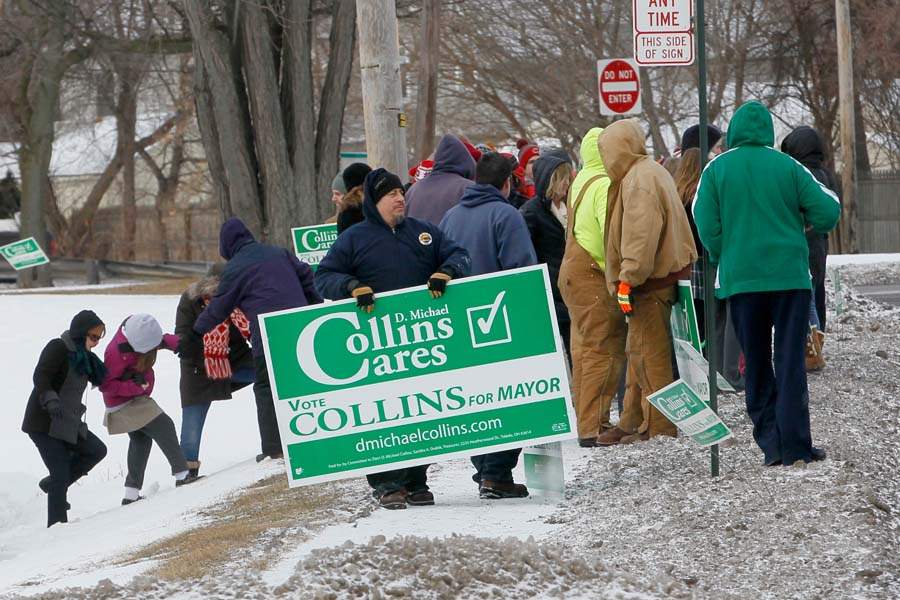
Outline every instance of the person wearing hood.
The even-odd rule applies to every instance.
[[[611,123],[598,137],[599,152],[611,180],[606,218],[606,253],[605,278],[608,291],[616,300],[622,313],[629,319],[626,346],[629,371],[636,379],[641,394],[626,394],[623,412],[644,416],[637,428],[633,428],[635,419],[624,424],[620,421],[615,434],[622,435],[620,442],[641,441],[660,435],[677,436],[677,428],[645,399],[674,380],[671,339],[669,333],[671,309],[677,297],[677,280],[689,278],[691,265],[698,256],[689,222],[671,174],[647,154],[643,130],[634,118]]]
[[[311,267],[286,249],[258,242],[240,219],[232,217],[224,222],[220,234],[220,255],[227,261],[216,293],[194,323],[189,342],[195,348],[200,342],[200,337],[232,318],[235,308],[239,308],[249,321],[250,336],[255,370],[254,392],[261,443],[261,451],[256,460],[284,457],[257,317],[264,313],[321,303],[322,299],[315,287]]]
[[[177,487],[196,482],[201,476],[191,474],[177,436],[173,421],[152,398],[155,382],[154,367],[159,349],[179,352],[179,337],[172,334],[165,334],[157,320],[149,314],[133,314],[124,321],[105,349],[104,359],[107,369],[106,377],[100,387],[106,409],[103,421],[110,435],[129,434],[127,462],[128,469],[122,505],[127,505],[142,499],[140,493],[152,446],[154,441],[168,460]]]
[[[547,263],[557,319],[567,356],[571,366],[570,315],[559,289],[558,280],[566,242],[567,211],[566,200],[573,178],[573,167],[568,155],[561,149],[552,149],[543,153],[534,163],[533,169],[537,196],[527,202],[519,209],[525,220],[536,254],[538,263]]]
[[[365,181],[363,208],[365,220],[339,236],[319,265],[315,278],[315,285],[323,297],[333,300],[355,298],[359,309],[370,314],[374,309],[378,294],[426,283],[433,298],[441,297],[449,281],[469,274],[471,263],[467,252],[430,223],[404,216],[403,184],[399,177],[380,167],[368,174]],[[407,504],[417,506],[434,504],[434,497],[427,487],[427,465],[366,475],[374,496],[382,507],[390,509],[405,509]],[[423,183],[436,176],[432,173]]]
[[[538,264],[524,218],[506,199],[511,187],[511,165],[506,158],[497,153],[489,153],[482,156],[476,167],[476,183],[467,189],[458,205],[450,209],[441,222],[440,227],[444,234],[457,242],[468,251],[472,261],[472,276]],[[521,498],[529,495],[525,485],[514,483],[512,469],[516,466],[521,449],[518,448],[471,457],[476,470],[473,479],[479,486],[480,497],[486,499]]]
[[[612,428],[610,421],[611,404],[617,390],[625,364],[625,321],[616,303],[607,293],[604,275],[605,260],[604,227],[610,181],[598,150],[597,140],[604,129],[596,127],[589,130],[582,139],[580,150],[583,167],[576,176],[570,188],[568,198],[566,243],[558,278],[559,290],[571,317],[572,390],[574,395],[579,443],[582,447],[595,447],[601,432]]]
[[[83,310],[73,318],[68,329],[45,346],[41,353],[33,375],[34,386],[28,400],[21,429],[31,438],[49,472],[39,483],[40,489],[47,494],[47,526],[67,522],[68,501],[67,490],[76,481],[84,476],[106,456],[107,448],[97,436],[89,431],[84,418],[87,408],[81,400],[89,382],[96,387],[103,382],[106,372],[104,363],[91,351],[105,334],[105,325],[93,311]]]
[[[812,281],[812,291],[815,314],[811,324],[816,328],[807,344],[807,357],[813,352],[812,366],[820,368],[824,365],[824,360],[820,357],[826,326],[826,305],[825,282],[828,247],[828,235],[819,233],[808,226],[806,236],[809,252],[808,256]],[[783,139],[780,150],[789,155],[809,170],[816,179],[837,195],[838,190],[834,174],[824,166],[825,154],[824,144],[818,132],[809,126],[799,126]]]
[[[787,464],[825,459],[825,452],[813,446],[810,429],[809,404],[805,364],[805,345],[811,296],[809,252],[804,234],[807,226],[822,235],[836,227],[841,209],[837,196],[794,159],[774,149],[774,128],[770,112],[758,101],[744,103],[731,119],[726,136],[729,150],[711,161],[702,173],[692,209],[699,236],[709,254],[711,263],[718,265],[716,297],[729,299],[733,322],[746,359],[745,386],[747,411],[752,421],[754,438],[763,452],[765,465]]]
[[[454,135],[446,134],[440,139],[434,155],[434,165],[429,175],[411,186],[405,196],[406,216],[425,221],[434,225],[438,225],[446,212],[458,203],[466,188],[472,185],[475,173],[475,161],[464,143]]]
[[[235,308],[229,318],[204,335],[201,344],[194,345],[182,344],[180,388],[182,411],[180,442],[190,472],[195,475],[200,471],[199,450],[204,425],[208,411],[213,401],[230,399],[234,392],[254,382],[255,368],[247,340],[250,336],[250,322],[239,308]],[[224,263],[218,263],[212,266],[205,277],[190,285],[180,298],[175,317],[175,333],[188,341],[194,323],[217,291],[224,268]]]

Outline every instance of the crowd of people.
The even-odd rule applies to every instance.
[[[123,505],[139,501],[148,457],[154,441],[168,459],[177,487],[200,480],[200,439],[210,404],[252,383],[256,403],[261,450],[256,460],[284,457],[257,319],[259,314],[353,297],[359,310],[371,313],[380,293],[423,284],[439,298],[453,279],[546,263],[560,335],[571,370],[579,446],[596,449],[678,434],[675,428],[646,398],[677,378],[669,320],[679,281],[692,281],[698,316],[703,315],[703,248],[716,272],[716,328],[725,340],[727,362],[741,363],[747,410],[766,466],[821,460],[826,454],[811,443],[806,368],[820,368],[825,317],[823,273],[828,234],[841,215],[833,175],[824,168],[823,143],[811,127],[797,127],[776,150],[772,117],[762,104],[748,101],[733,115],[724,140],[717,127],[708,128],[709,157],[701,156],[698,125],[686,130],[673,157],[659,162],[647,153],[645,133],[635,118],[589,129],[581,141],[579,170],[567,152],[520,140],[509,153],[450,134],[442,136],[433,155],[409,169],[409,183],[380,166],[354,162],[335,177],[332,186],[338,236],[315,273],[289,250],[259,242],[238,218],[227,219],[220,232],[220,254],[225,261],[184,292],[177,307],[175,334],[166,334],[152,315],[132,314],[118,327],[101,360],[92,352],[106,333],[105,323],[90,310],[77,314],[63,335],[49,342],[39,358],[23,424],[50,472],[39,484],[48,497],[48,526],[67,520],[67,489],[105,457],[106,445],[85,425],[83,396],[88,383],[100,388],[106,408],[104,423],[110,433],[130,435]],[[367,479],[380,506],[390,509],[435,504],[424,465],[369,475]],[[526,498],[528,489],[512,479],[520,449],[473,456],[474,480],[482,499]],[[157,351],[172,350],[181,358],[181,438],[172,420],[152,398]],[[624,390],[617,423],[612,422],[612,402]],[[729,332],[737,352],[727,352]]]

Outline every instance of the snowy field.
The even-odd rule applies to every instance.
[[[841,265],[843,312],[830,315],[831,331],[826,345],[827,369],[810,377],[813,440],[828,451],[830,460],[804,468],[763,468],[739,395],[722,396],[719,408],[737,438],[722,448],[722,477],[709,478],[709,454],[684,438],[656,440],[632,446],[589,450],[566,444],[567,490],[563,498],[536,497],[502,502],[479,500],[467,460],[432,465],[429,474],[438,505],[401,511],[375,510],[363,480],[352,480],[321,486],[331,499],[322,507],[300,503],[313,489],[289,490],[300,506],[293,524],[274,526],[208,574],[185,583],[153,575],[163,556],[129,563],[121,560],[137,549],[177,533],[208,527],[210,510],[229,505],[241,490],[283,472],[280,462],[253,463],[258,442],[252,393],[247,390],[211,409],[200,455],[206,480],[176,491],[161,453],[154,448],[147,478],[148,501],[121,508],[127,436],[109,437],[102,426],[102,401],[97,391],[88,392],[88,426],[110,446],[107,460],[70,491],[70,524],[45,529],[45,498],[36,483],[46,472],[32,443],[19,429],[36,357],[47,340],[61,333],[76,310],[92,307],[112,329],[132,312],[151,312],[171,331],[177,298],[173,296],[0,296],[0,308],[6,316],[4,355],[7,395],[0,409],[0,597],[83,598],[532,598],[899,598],[900,590],[900,311],[857,296],[847,286],[856,281],[894,281],[896,265]],[[180,423],[177,358],[163,352],[157,364],[157,401]]]

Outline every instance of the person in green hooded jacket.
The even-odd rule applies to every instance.
[[[805,365],[805,347],[811,291],[811,281],[805,232],[807,225],[823,235],[836,227],[841,210],[837,196],[819,182],[801,163],[773,148],[775,137],[771,114],[761,103],[752,101],[738,108],[727,130],[727,151],[711,161],[703,171],[692,208],[699,236],[710,255],[711,262],[718,265],[716,297],[730,300],[732,319],[746,359],[746,402],[755,440],[764,453],[765,465],[789,464],[825,459],[825,452],[812,446]],[[774,329],[774,371],[772,347]]]

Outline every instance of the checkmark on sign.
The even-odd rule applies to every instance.
[[[472,347],[477,348],[511,342],[511,337],[507,309],[503,302],[505,295],[505,291],[500,291],[491,304],[467,308],[467,315],[469,323],[469,329]]]

